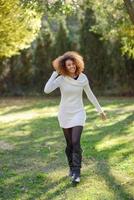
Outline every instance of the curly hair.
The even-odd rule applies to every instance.
[[[73,61],[76,66],[76,70],[75,74],[78,75],[83,71],[84,71],[84,63],[83,58],[78,52],[74,51],[69,51],[65,52],[62,56],[57,57],[56,59],[52,61],[52,64],[55,70],[60,74],[64,76],[69,75],[69,72],[66,67],[66,60],[68,60],[68,59]]]

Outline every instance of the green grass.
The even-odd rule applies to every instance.
[[[42,98],[1,98],[0,101],[0,200],[65,200],[134,200],[134,123],[133,125],[134,117],[134,98],[99,98],[99,101],[109,117],[106,121],[102,121],[92,104],[86,99],[84,99],[84,103],[87,115],[86,125],[84,127],[81,139],[81,143],[83,151],[83,155],[81,181],[77,187],[73,187],[67,174],[68,174],[68,166],[64,151],[66,145],[62,130],[59,126],[57,117],[58,107],[60,100],[59,98],[46,98],[47,95]]]

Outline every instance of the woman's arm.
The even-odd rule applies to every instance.
[[[47,94],[51,92],[60,86],[61,80],[62,75],[61,77],[61,75],[57,77],[58,73],[57,71],[53,71],[53,74],[52,72],[51,76],[48,80],[44,88],[44,92]]]
[[[88,79],[87,80],[87,84],[83,86],[85,87],[83,88],[88,98],[95,107],[96,109],[99,113],[103,113],[104,112],[99,103],[97,99],[93,93],[90,87]]]

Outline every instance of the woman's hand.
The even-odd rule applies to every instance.
[[[60,61],[63,57],[64,56],[59,56],[59,57],[53,60],[52,63],[53,68],[57,71],[57,73],[61,74],[60,73],[60,70],[59,65]]]
[[[58,60],[56,58],[52,63],[54,69],[57,71],[58,65]]]
[[[105,112],[104,112],[100,113],[100,115],[102,120],[106,120],[107,118],[107,116]]]

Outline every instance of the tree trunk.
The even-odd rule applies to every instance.
[[[134,25],[134,6],[132,4],[131,0],[124,0],[124,4],[125,4],[127,10],[130,17],[130,19]]]

